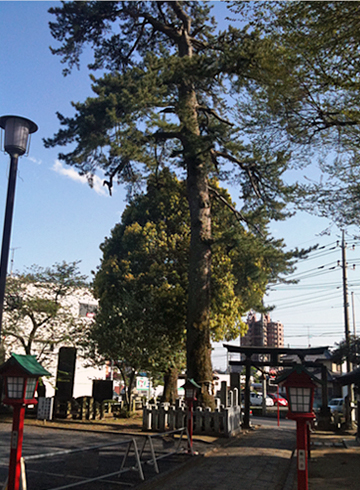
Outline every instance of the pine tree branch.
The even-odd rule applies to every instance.
[[[177,43],[181,37],[177,30],[163,23],[162,23],[146,12],[138,12],[131,9],[122,8],[122,12],[128,15],[134,19],[138,19],[140,17],[144,18],[146,22],[150,24],[155,30],[161,32],[171,39]]]
[[[141,29],[139,34],[133,46],[130,50],[127,55],[127,60],[129,61],[131,57],[131,56],[135,51],[144,33],[146,24],[145,20],[144,20],[141,26]]]
[[[109,180],[104,180],[103,182],[103,186],[107,185],[110,196],[112,195],[113,180],[116,175],[121,173],[125,167],[129,162],[124,160],[122,160],[120,164],[107,176]]]
[[[181,7],[180,3],[177,1],[168,1],[167,4],[172,8],[174,12],[177,16],[182,22],[184,27],[185,32],[190,33],[191,25],[191,19],[185,12]]]
[[[150,137],[152,140],[153,138],[157,141],[160,140],[177,139],[182,140],[182,134],[179,132],[173,131],[175,132],[169,131],[170,132],[162,131],[155,131]]]
[[[233,127],[234,125],[234,124],[227,120],[223,118],[213,109],[211,109],[207,107],[202,106],[198,106],[196,110],[201,111],[205,113],[213,115],[213,116],[221,122]]]
[[[212,158],[216,160],[218,156],[219,157],[226,159],[231,162],[236,164],[244,171],[245,171],[249,178],[252,187],[257,197],[260,199],[262,198],[259,188],[258,184],[258,180],[253,173],[249,167],[249,166],[239,160],[233,156],[226,152],[222,152],[212,149],[211,152]]]
[[[264,236],[263,235],[260,229],[255,225],[254,225],[248,220],[244,217],[244,215],[233,206],[215,189],[210,186],[208,186],[210,192],[214,195],[217,200],[221,202],[232,211],[236,218],[239,222],[245,222],[248,227],[253,229],[262,236]]]

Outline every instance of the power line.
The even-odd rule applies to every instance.
[[[313,300],[317,298],[324,298],[322,297],[328,298],[329,296],[329,294],[328,293],[324,295],[325,294],[321,294],[315,297],[313,293],[308,293],[306,294],[299,295],[288,297],[283,299],[277,300],[277,303],[285,302],[291,301],[293,299],[297,299],[300,301],[302,301],[303,300],[299,298],[302,298],[310,296]],[[331,294],[336,294],[337,292],[336,290],[335,292]]]

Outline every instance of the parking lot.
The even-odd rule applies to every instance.
[[[134,487],[146,480],[156,477],[158,468],[159,474],[167,471],[186,461],[189,456],[187,452],[187,442],[184,437],[180,442],[179,433],[174,438],[169,436],[155,436],[150,439],[144,434],[131,435],[124,433],[119,434],[83,431],[63,430],[41,427],[25,426],[24,434],[23,455],[25,460],[27,485],[28,490],[45,490],[65,488],[85,488],[89,490],[110,490],[121,487]],[[7,478],[10,443],[10,424],[2,423],[0,427],[0,489]],[[200,452],[205,452],[208,448],[208,443],[200,441],[194,441],[194,449]],[[32,456],[44,454],[48,457],[33,460]],[[103,475],[110,475],[102,480],[97,479]],[[139,456],[142,464],[137,464]],[[174,453],[175,449],[179,449],[179,453]],[[154,455],[156,460],[154,464]]]

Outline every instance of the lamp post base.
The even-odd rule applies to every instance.
[[[25,413],[25,405],[14,405],[12,430],[11,437],[10,459],[9,466],[8,486],[8,490],[19,490],[21,467],[21,461],[23,438],[24,421]]]

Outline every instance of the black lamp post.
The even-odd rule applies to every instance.
[[[28,138],[29,134],[36,132],[38,128],[35,123],[26,118],[17,116],[2,116],[0,119],[0,126],[4,131],[5,135],[4,142],[4,150],[11,156],[10,167],[10,171],[8,185],[5,215],[0,265],[0,345],[1,343],[1,333],[3,312],[6,281],[9,251],[12,221],[14,202],[16,179],[18,161],[18,157],[24,155],[28,148]]]

